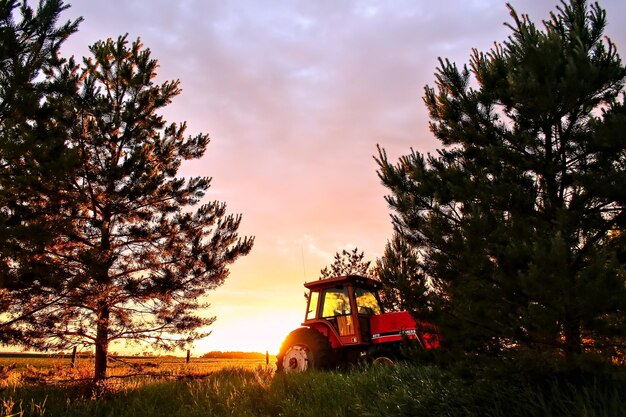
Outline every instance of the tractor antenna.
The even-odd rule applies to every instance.
[[[303,276],[305,283],[306,281],[306,271],[305,262],[303,246],[301,244],[301,254],[302,260],[303,272]]]

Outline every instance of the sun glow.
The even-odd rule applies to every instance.
[[[196,343],[194,350],[199,352],[220,351],[268,352],[272,354],[277,354],[283,341],[289,332],[300,326],[302,318],[292,314],[286,315],[280,312],[274,312],[248,317],[219,315],[217,321],[212,327],[212,335]]]

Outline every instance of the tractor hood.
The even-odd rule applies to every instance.
[[[439,347],[439,337],[436,330],[432,325],[421,322],[416,322],[408,312],[392,312],[371,316],[370,319],[370,325],[373,344],[397,341],[401,341],[403,337],[414,340],[418,339],[426,349]]]

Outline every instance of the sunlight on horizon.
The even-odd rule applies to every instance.
[[[211,335],[195,343],[193,352],[204,353],[211,351],[236,351],[269,353],[273,355],[277,354],[283,341],[289,332],[299,327],[302,321],[302,317],[285,316],[279,313],[269,315],[245,317],[230,316],[232,317],[221,317],[225,323],[215,329]]]

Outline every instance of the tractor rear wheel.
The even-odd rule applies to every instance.
[[[381,355],[372,359],[372,364],[376,366],[376,365],[380,365],[385,366],[394,365],[397,361],[394,357],[385,355]]]
[[[310,328],[300,328],[291,332],[284,341],[277,357],[277,372],[303,372],[312,369],[324,369],[330,367],[332,362],[332,348],[328,339],[317,330]]]

